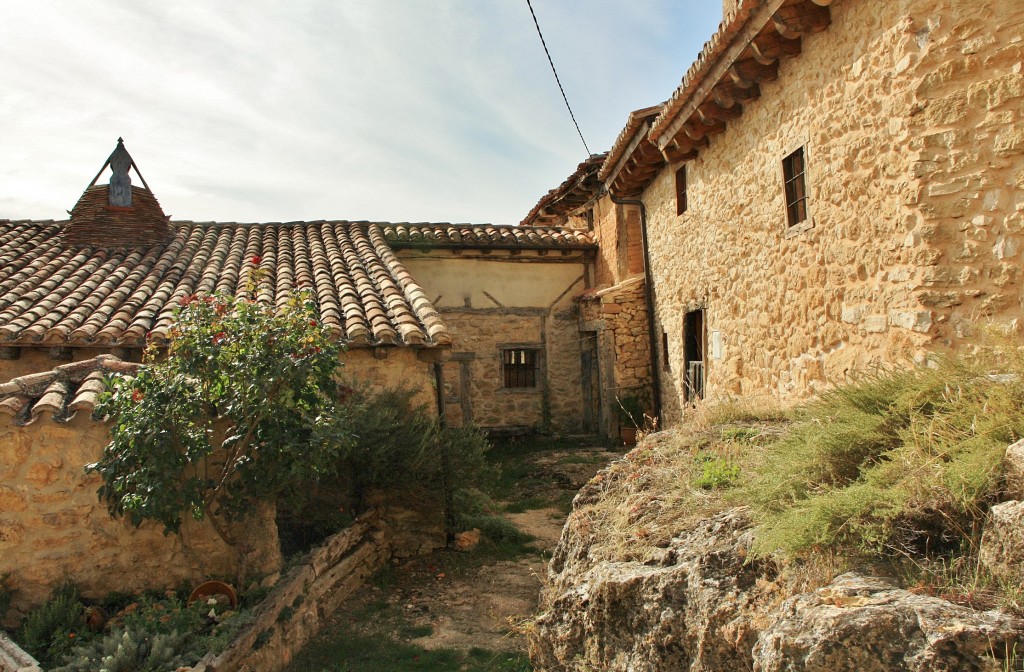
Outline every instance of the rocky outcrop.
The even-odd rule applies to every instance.
[[[581,509],[601,496],[600,488],[593,484],[581,492],[549,569],[550,584],[543,597],[546,607],[529,635],[531,659],[538,670],[581,672],[594,669],[628,672],[752,670],[759,672],[909,671],[979,671],[1013,669],[1006,661],[1024,650],[1024,622],[998,611],[980,612],[939,599],[903,590],[886,581],[851,573],[840,576],[823,588],[784,599],[774,563],[747,558],[754,531],[745,508],[730,509],[706,519],[677,535],[657,557],[645,562],[599,562],[590,557],[595,533]]]
[[[993,506],[990,511],[980,551],[980,559],[983,565],[996,576],[1011,581],[1024,581],[1024,501],[1010,501]]]
[[[788,599],[779,607],[770,611],[772,623],[760,633],[753,651],[753,669],[759,672],[886,672],[897,670],[912,672],[944,672],[1005,669],[1003,661],[1013,656],[1015,643],[1021,642],[1024,635],[1020,622],[1000,612],[978,612],[934,597],[919,595],[900,589],[885,581],[850,573],[840,576],[824,588]]]
[[[533,664],[547,670],[599,669],[651,672],[674,669],[730,670],[748,668],[757,634],[755,626],[758,605],[773,598],[773,585],[765,580],[774,570],[760,562],[745,563],[745,550],[751,542],[751,522],[744,509],[732,509],[707,520],[672,542],[659,559],[649,564],[629,562],[597,563],[582,572],[588,538],[564,533],[551,566],[563,569],[551,575],[550,602],[529,639]]]

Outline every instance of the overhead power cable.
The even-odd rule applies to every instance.
[[[530,0],[526,0],[543,47],[558,86],[564,101],[581,140],[589,157],[591,154],[568,100],[565,92],[548,49],[538,21]]]

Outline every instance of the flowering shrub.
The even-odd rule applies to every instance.
[[[340,457],[351,443],[337,408],[338,345],[330,340],[309,294],[298,292],[279,310],[252,300],[255,284],[245,296],[188,296],[182,300],[165,349],[151,340],[144,357],[147,365],[133,377],[114,377],[96,412],[112,420],[111,439],[100,461],[88,467],[104,479],[98,494],[114,516],[125,516],[136,526],[146,519],[159,520],[168,532],[178,531],[184,515],[210,520],[217,532],[237,550],[241,550],[226,522],[245,515],[256,502],[302,495],[296,484],[316,482],[334,473]]]

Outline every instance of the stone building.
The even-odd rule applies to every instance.
[[[257,284],[255,300],[279,306],[300,288],[312,292],[322,321],[344,346],[342,377],[374,387],[410,387],[418,402],[452,425],[471,424],[495,431],[549,430],[575,433],[586,429],[581,390],[575,296],[590,286],[589,266],[596,249],[590,232],[541,226],[507,227],[330,221],[248,224],[169,220],[121,142],[64,221],[0,221],[0,575],[10,572],[22,605],[40,600],[52,586],[71,578],[90,595],[109,590],[135,590],[216,575],[232,575],[236,557],[206,525],[188,523],[182,536],[164,537],[158,524],[138,527],[111,518],[96,496],[98,476],[85,474],[83,466],[97,460],[109,439],[107,423],[90,418],[105,375],[134,370],[147,342],[166,340],[178,305],[191,296],[248,291],[250,277],[258,268],[265,279]],[[248,560],[257,575],[281,564],[272,515],[257,516],[259,549]],[[96,183],[109,166],[110,184]],[[132,168],[144,186],[131,185]]]
[[[686,405],[698,397],[769,395],[785,400],[807,396],[875,366],[922,361],[930,354],[968,346],[987,323],[1016,330],[1022,313],[1019,257],[1024,238],[1024,5],[1006,0],[740,0],[725,2],[726,17],[666,104],[634,113],[597,174],[607,193],[588,206],[600,249],[597,264],[612,267],[609,248],[630,239],[629,216],[639,217],[640,239],[646,234],[657,375],[664,422],[675,422]],[[621,207],[633,213],[602,226],[599,214]],[[633,198],[637,205],[615,205]]]
[[[64,221],[0,221],[0,380],[47,370],[58,360],[79,361],[107,352],[127,361],[138,361],[147,339],[165,340],[175,309],[186,296],[243,291],[253,270],[260,269],[269,279],[256,300],[279,305],[301,287],[313,292],[323,323],[345,346],[343,375],[379,386],[407,386],[417,390],[419,402],[440,412],[448,409],[454,424],[472,423],[485,428],[540,427],[562,431],[581,431],[578,352],[572,296],[587,287],[586,267],[596,248],[589,232],[548,227],[508,227],[331,221],[252,224],[174,221],[166,217],[149,186],[132,186],[129,173],[135,164],[120,142],[101,172],[111,167],[110,185],[92,183]]]

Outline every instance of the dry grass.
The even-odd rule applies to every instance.
[[[687,423],[680,428],[649,435],[621,460],[614,463],[597,477],[604,494],[598,501],[576,508],[575,523],[601,531],[590,551],[591,557],[600,560],[630,560],[644,562],[657,555],[671,540],[703,519],[731,506],[724,496],[725,489],[740,478],[741,465],[747,455],[760,451],[763,442],[772,440],[781,432],[777,413],[766,414],[770,420],[755,420],[748,408],[740,415],[733,411],[704,416],[715,419]],[[731,424],[718,424],[718,418],[729,417]]]
[[[845,570],[864,567],[902,579],[906,586],[976,606],[1020,609],[1024,590],[989,575],[977,561],[979,538],[988,507],[1002,496],[1002,457],[1008,444],[1024,434],[1024,355],[1017,347],[1000,346],[914,370],[873,374],[789,411],[764,399],[703,404],[688,411],[684,423],[674,430],[650,434],[632,451],[601,474],[589,490],[600,490],[600,496],[582,495],[570,523],[581,533],[594,533],[589,555],[592,560],[648,561],[661,556],[671,540],[717,512],[738,505],[750,505],[757,525],[754,557],[774,557],[781,569],[779,581],[788,593],[820,587]]]

